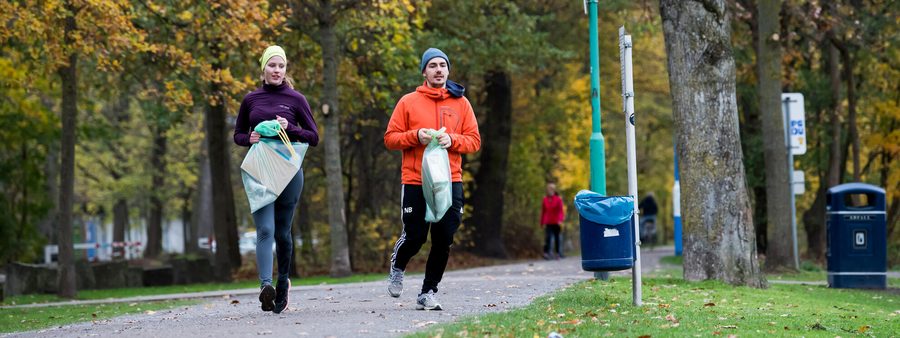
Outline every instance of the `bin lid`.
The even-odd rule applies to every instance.
[[[855,183],[848,183],[837,185],[828,189],[828,194],[844,194],[848,193],[869,192],[877,192],[885,195],[885,191],[883,188],[869,184],[863,183],[853,182]]]
[[[607,225],[618,225],[625,222],[631,218],[634,212],[634,198],[631,196],[605,196],[595,192],[587,190],[582,190],[575,196],[574,201],[576,208],[581,216],[595,223]]]

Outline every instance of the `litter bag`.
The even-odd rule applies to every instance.
[[[574,201],[576,208],[581,216],[590,221],[599,224],[611,226],[619,225],[629,220],[632,216],[634,212],[634,199],[630,196],[604,196],[598,193],[587,190],[582,190],[576,194]]]
[[[437,138],[446,131],[444,127],[431,134],[432,138],[431,142],[427,145],[423,155],[422,170],[422,186],[426,204],[425,222],[436,222],[441,219],[452,204],[451,173],[448,152],[439,145]]]
[[[308,147],[307,143],[289,142],[286,135],[279,127],[278,129],[280,140],[262,138],[258,143],[251,146],[241,165],[241,174],[251,213],[256,211],[264,206],[274,202],[300,169]]]

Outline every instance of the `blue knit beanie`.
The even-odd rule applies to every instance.
[[[436,48],[429,48],[423,53],[422,58],[420,62],[420,72],[423,72],[428,62],[435,57],[439,57],[444,59],[447,63],[448,69],[450,68],[450,62],[448,56],[442,51]]]

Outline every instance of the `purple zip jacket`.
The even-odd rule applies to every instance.
[[[261,122],[276,119],[276,116],[280,116],[288,120],[289,124],[286,132],[291,141],[307,143],[311,146],[316,146],[320,142],[316,124],[309,105],[304,95],[283,83],[279,86],[266,84],[245,96],[241,104],[235,125],[233,140],[237,145],[249,147],[250,132]]]

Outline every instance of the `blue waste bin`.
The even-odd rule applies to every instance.
[[[887,285],[886,280],[887,237],[886,226],[886,207],[885,190],[872,185],[860,183],[847,183],[830,188],[826,194],[827,211],[826,230],[828,285],[834,288],[866,288],[885,289]]]
[[[575,195],[575,205],[579,212],[582,261],[582,268],[587,271],[614,271],[632,268],[634,260],[634,198],[630,196],[605,196],[584,190]]]

